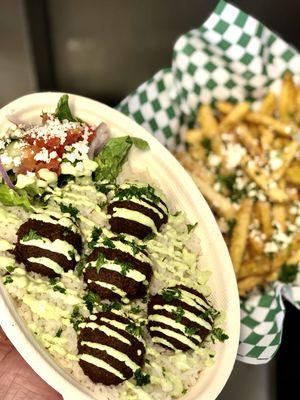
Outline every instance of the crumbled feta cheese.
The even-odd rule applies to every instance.
[[[274,242],[267,242],[264,248],[265,253],[276,253],[279,249],[278,245]]]
[[[221,158],[218,156],[214,154],[210,154],[208,158],[208,162],[209,166],[213,167],[217,167],[221,162]]]
[[[47,149],[46,148],[42,148],[34,157],[35,160],[37,161],[41,161],[47,163],[49,160],[49,153]]]
[[[244,147],[243,147],[238,143],[228,143],[225,150],[226,162],[226,167],[229,169],[233,169],[237,167],[241,161],[242,158],[246,155],[246,151]]]

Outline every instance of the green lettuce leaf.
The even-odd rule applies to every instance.
[[[66,93],[65,95],[61,96],[58,103],[54,114],[60,121],[67,120],[73,122],[82,122],[82,120],[74,116],[73,115],[71,111],[68,103],[69,97]]]
[[[0,201],[3,205],[8,206],[20,206],[24,207],[27,211],[31,211],[31,206],[28,195],[27,195],[26,191],[15,191],[9,188],[6,184],[2,183],[0,183]]]
[[[142,139],[128,136],[122,136],[124,137],[111,138],[107,143],[102,150],[94,159],[98,164],[98,167],[94,173],[94,180],[99,181],[107,180],[110,182],[114,182],[121,171],[129,151],[133,144],[139,149],[144,150],[149,149],[148,143]]]

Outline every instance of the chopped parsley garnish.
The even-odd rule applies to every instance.
[[[115,310],[120,310],[122,307],[121,303],[117,302],[112,302],[114,303],[102,303],[101,306],[103,312],[105,312],[110,311],[114,309]]]
[[[101,268],[103,264],[105,264],[106,259],[104,254],[103,253],[99,253],[96,261],[96,270],[98,274],[100,270],[100,268]]]
[[[232,173],[231,174],[223,175],[221,174],[217,175],[217,182],[218,182],[231,192],[233,191],[236,180],[236,174]]]
[[[212,143],[210,138],[204,137],[201,142],[202,147],[206,150],[205,151],[206,157],[208,157],[212,150]]]
[[[214,320],[220,315],[220,312],[213,308],[210,308],[206,310],[201,314],[199,316],[202,318],[207,318],[209,317]]]
[[[9,284],[13,282],[13,280],[11,276],[6,276],[4,281],[3,284],[5,285]]]
[[[297,275],[298,271],[298,264],[283,264],[280,271],[279,275],[279,279],[281,282],[288,283],[292,283],[295,279]]]
[[[196,334],[199,329],[200,328],[191,327],[187,327],[186,325],[185,330],[185,334],[188,336],[192,336]]]
[[[10,273],[14,271],[15,267],[11,266],[6,266],[6,270]]]
[[[107,205],[107,201],[102,201],[104,202],[98,203],[98,205],[101,210],[105,208]]]
[[[150,201],[155,204],[157,204],[162,200],[155,193],[155,189],[151,186],[150,185],[141,187],[135,186],[133,185],[128,188],[120,189],[117,190],[116,197],[120,200],[129,200],[134,197],[138,198],[145,197]]]
[[[185,312],[183,308],[181,307],[177,307],[176,310],[173,310],[172,313],[175,317],[175,321],[177,322],[181,322],[183,315],[184,317]]]
[[[67,185],[68,182],[75,179],[76,178],[72,175],[70,174],[60,174],[58,177],[57,185],[60,189],[61,188]]]
[[[78,331],[79,329],[79,325],[84,321],[84,317],[80,314],[79,307],[77,306],[75,306],[71,315],[70,321],[72,324],[75,331]]]
[[[172,302],[172,301],[177,299],[181,299],[182,295],[180,289],[176,288],[171,289],[167,288],[165,289],[163,289],[162,294],[163,299],[168,303]]]
[[[75,258],[75,252],[71,250],[69,250],[68,253],[69,257],[73,259]]]
[[[54,291],[57,291],[64,294],[66,293],[66,289],[60,286],[56,285],[54,285],[53,288]]]
[[[110,238],[106,237],[105,237],[103,241],[103,245],[107,247],[112,249],[116,247],[114,243]]]
[[[50,284],[51,286],[52,284],[52,289],[55,291],[57,291],[61,293],[65,293],[66,291],[66,289],[58,285],[58,278],[50,278],[49,282]]]
[[[99,295],[95,293],[91,292],[88,292],[88,293],[84,295],[83,299],[85,303],[87,308],[92,314],[94,306],[96,304],[100,304],[101,300]]]
[[[183,395],[187,393],[188,389],[186,388],[185,387],[182,391],[182,393]]]
[[[55,337],[59,337],[57,338],[61,337],[62,331],[63,331],[62,328],[59,328],[56,333],[55,336]]]
[[[22,241],[25,242],[32,240],[38,240],[42,238],[35,230],[32,229],[31,228],[27,234],[23,236]]]
[[[134,378],[137,386],[142,386],[146,385],[150,383],[150,375],[148,374],[143,374],[141,368],[138,368],[134,373]]]
[[[135,314],[139,314],[137,313],[141,312],[142,308],[138,305],[136,306],[135,306],[130,309],[130,313]]]
[[[228,232],[227,232],[229,236],[231,236],[234,228],[236,224],[236,219],[232,218],[232,219],[227,220]]]
[[[187,229],[189,234],[198,224],[198,222],[194,223],[196,224],[187,224]]]
[[[126,276],[129,271],[133,269],[133,267],[131,263],[127,262],[122,262],[120,263],[121,269],[121,274],[124,276]]]
[[[142,299],[141,301],[144,305],[145,304],[147,303],[149,299],[149,295],[145,295]]]
[[[176,217],[180,215],[181,213],[181,211],[178,211],[173,214],[171,215],[174,217]]]
[[[156,235],[155,234],[154,232],[153,232],[149,234],[142,240],[144,241],[148,241],[154,239]]]
[[[143,327],[144,323],[139,324],[141,325],[136,324],[133,322],[132,322],[128,324],[125,329],[130,333],[135,336],[140,337],[142,335]]]
[[[86,256],[83,256],[81,260],[77,263],[76,268],[75,270],[78,277],[80,277],[82,275],[86,265]]]
[[[225,188],[229,191],[229,196],[232,202],[236,203],[237,202],[243,198],[246,194],[246,188],[240,189],[237,188],[236,181],[236,177],[237,177],[235,173],[231,173],[231,174],[224,175],[222,174],[218,174],[217,177],[216,181],[218,182]]]
[[[69,213],[71,216],[72,217],[76,219],[79,211],[75,206],[74,208],[71,204],[67,205],[66,205],[62,203],[60,205],[61,212],[64,213]]]
[[[92,240],[88,243],[88,247],[91,249],[95,248],[100,237],[102,233],[102,229],[99,227],[94,227],[92,232],[91,237]]]
[[[125,239],[124,235],[119,235],[118,238],[118,240],[124,244],[125,244],[131,247],[132,250],[134,255],[139,254],[137,253],[142,252],[148,249],[146,245],[139,245],[134,241],[129,241]]]
[[[212,337],[212,341],[215,342],[215,340],[219,340],[219,341],[223,342],[229,338],[229,336],[222,330],[224,329],[218,328],[213,328],[211,332]]]
[[[97,190],[98,191],[104,194],[107,194],[111,189],[112,191],[112,186],[108,184],[96,184],[95,186]]]

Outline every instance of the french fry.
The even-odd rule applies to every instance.
[[[244,146],[248,151],[250,155],[254,157],[261,152],[258,144],[258,140],[255,138],[253,136],[246,125],[244,124],[240,124],[236,129],[236,133],[239,140]]]
[[[244,156],[242,162],[242,166],[244,170],[251,179],[260,187],[261,187],[270,200],[276,202],[287,202],[288,198],[287,194],[279,188],[275,181],[270,181],[268,176],[256,165],[256,163],[247,156]]]
[[[295,121],[299,126],[300,122],[300,84],[298,87],[297,85],[296,91],[295,108],[296,108],[295,115]]]
[[[250,112],[245,116],[245,120],[251,123],[252,123],[265,126],[270,129],[276,132],[276,133],[285,137],[289,137],[293,134],[295,133],[295,128],[293,124],[287,124],[270,116],[262,114],[258,112]]]
[[[280,180],[292,162],[298,150],[299,146],[297,142],[293,141],[291,143],[286,146],[285,147],[281,155],[282,165],[281,167],[273,172],[272,177],[275,181]]]
[[[289,257],[287,261],[287,264],[291,264],[289,265],[295,264],[299,264],[300,262],[300,249],[297,250],[297,251],[290,256]]]
[[[253,201],[248,198],[242,201],[240,208],[237,213],[236,223],[233,229],[231,242],[230,247],[230,253],[236,274],[237,274],[241,265],[247,241],[248,232],[253,205]]]
[[[220,129],[224,131],[231,128],[242,121],[247,113],[248,113],[250,106],[248,102],[241,102],[234,106],[232,110],[228,113],[221,123],[220,125]]]
[[[268,237],[272,236],[273,231],[271,213],[271,206],[269,202],[267,202],[257,201],[255,207],[257,215],[258,218],[262,227],[262,230],[264,234]]]
[[[292,76],[288,71],[284,76],[282,83],[281,94],[280,92],[279,101],[279,111],[280,117],[282,121],[287,122],[291,121],[293,116],[295,112],[296,94],[296,91],[294,82]]]
[[[269,261],[265,258],[259,257],[261,258],[253,259],[243,263],[240,268],[238,275],[238,280],[246,278],[250,276],[260,276],[266,275],[269,271],[270,273],[270,265]]]
[[[230,103],[225,101],[220,101],[218,102],[217,102],[216,106],[219,112],[221,112],[223,114],[227,114],[231,112],[234,106]],[[300,111],[300,106],[299,109]]]
[[[220,155],[221,153],[221,148],[222,144],[221,139],[219,135],[219,126],[217,121],[210,106],[202,105],[199,109],[198,113],[197,120],[199,124],[202,128],[204,136],[210,138],[212,143],[212,148],[215,154]]]
[[[200,145],[194,145],[189,148],[189,152],[193,159],[198,161],[202,161],[205,160],[206,156],[205,149]]]
[[[211,185],[210,185],[204,180],[196,174],[192,173],[191,175],[193,178],[196,184],[204,196],[213,208],[216,209],[219,214],[227,219],[233,219],[235,214],[235,209],[229,200],[225,197],[219,193],[214,190]]]
[[[274,204],[272,209],[273,221],[277,222],[280,226],[283,232],[284,231],[286,230],[286,218],[287,220],[286,206],[283,204]]]
[[[263,126],[260,126],[259,129],[261,136],[260,140],[261,142],[261,146],[263,151],[266,151],[270,149],[273,141],[274,139],[274,133],[270,130],[267,128]]]
[[[263,276],[250,276],[248,277],[247,277],[238,281],[238,287],[240,296],[244,296],[253,289],[257,286],[262,285],[263,285],[264,281],[265,280]]]
[[[287,183],[292,184],[290,185],[300,186],[300,164],[298,163],[288,167],[285,173],[285,178]]]
[[[271,270],[274,271],[278,271],[281,267],[287,260],[289,255],[289,250],[288,248],[284,248],[277,252],[272,261],[271,262]]]
[[[278,279],[279,271],[273,271],[271,272],[265,277],[265,281],[268,282],[273,282],[277,280]]]
[[[257,239],[250,236],[249,236],[248,240],[249,246],[250,251],[252,256],[254,256],[262,254],[264,249],[264,242],[261,242],[263,241]]]
[[[191,145],[198,144],[203,138],[203,132],[201,129],[197,128],[193,129],[191,129],[186,132],[185,137],[186,142]]]
[[[261,106],[259,110],[260,113],[266,115],[272,116],[274,114],[276,107],[276,96],[273,92],[269,92],[265,97],[262,102]]]
[[[179,152],[174,154],[176,155],[175,156],[178,160],[184,167],[186,170],[192,173],[193,172],[196,174],[208,183],[212,185],[214,183],[215,179],[214,174],[206,168],[202,162],[193,160],[188,152]]]

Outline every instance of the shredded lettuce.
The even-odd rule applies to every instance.
[[[98,167],[94,173],[94,181],[101,181],[105,180],[110,182],[114,182],[121,171],[129,151],[133,144],[139,149],[144,150],[149,149],[148,143],[142,139],[134,137],[126,136],[122,136],[124,137],[111,138],[107,143],[102,150],[94,159],[98,164]]]
[[[71,111],[68,103],[69,97],[66,93],[59,99],[54,115],[61,121],[66,120],[73,122],[82,122],[82,120],[74,116],[73,115]]]
[[[20,206],[24,207],[27,211],[31,211],[31,206],[28,194],[25,190],[21,190],[15,191],[9,188],[6,184],[0,183],[0,201],[3,205],[8,206]]]

